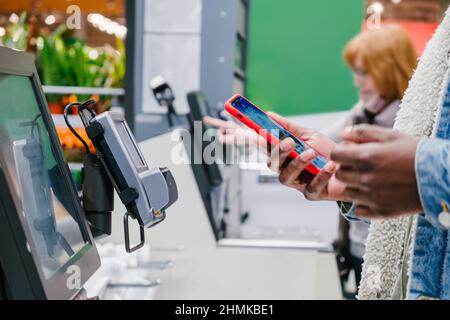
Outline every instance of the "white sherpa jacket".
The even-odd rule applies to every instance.
[[[407,290],[411,257],[415,236],[417,221],[415,216],[373,222],[370,228],[364,260],[362,279],[358,299],[407,299]],[[450,7],[443,21],[428,45],[420,61],[417,69],[410,83],[400,108],[394,129],[417,136],[433,136],[443,101],[445,96],[449,70],[450,36]]]

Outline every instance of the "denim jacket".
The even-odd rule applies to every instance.
[[[425,212],[419,216],[411,264],[408,298],[413,299],[428,298],[450,300],[450,238],[449,234],[450,224],[450,83],[449,83],[445,100],[441,110],[435,139],[422,139],[417,150],[416,159],[416,173],[420,198]],[[356,203],[349,207],[341,207],[344,216],[350,220],[359,220],[355,215]]]
[[[450,223],[450,116],[450,83],[441,112],[437,130],[436,139],[423,139],[417,149],[416,162],[416,172],[420,197],[425,213],[419,217],[413,253],[409,293],[409,299],[417,299],[421,297],[427,297],[450,300],[450,239],[449,235]]]

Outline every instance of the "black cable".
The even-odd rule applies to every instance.
[[[89,147],[85,140],[77,133],[71,125],[68,118],[68,113],[71,108],[75,106],[77,106],[79,110],[83,105],[79,103],[72,103],[68,105],[67,105],[64,110],[64,117],[66,124],[71,132],[75,135],[75,136],[83,145],[85,149],[87,154],[91,154]],[[91,112],[92,114],[93,112],[92,110],[88,108]]]
[[[96,105],[96,101],[91,99],[84,103],[78,108],[78,112],[83,112],[81,111],[88,110],[93,118],[94,117],[96,116],[96,115],[94,111],[92,110],[92,106]]]

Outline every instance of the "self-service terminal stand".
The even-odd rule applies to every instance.
[[[113,187],[126,208],[121,214],[123,218],[126,252],[132,252],[142,247],[145,241],[144,229],[155,226],[165,219],[166,211],[178,198],[178,190],[173,176],[167,168],[149,168],[126,122],[120,114],[109,112],[98,115],[93,111],[94,102],[77,103],[67,106],[65,118],[69,127],[85,147],[87,155],[83,175],[84,187],[81,199],[75,188],[68,165],[64,157],[52,118],[49,112],[32,56],[28,54],[0,47],[0,281],[0,299],[83,299],[83,286],[101,265],[94,239],[111,234],[111,214],[113,210]],[[87,144],[73,129],[68,120],[67,111],[76,106],[96,151],[91,153]],[[130,217],[139,224],[140,242],[135,248],[130,245],[128,224]]]

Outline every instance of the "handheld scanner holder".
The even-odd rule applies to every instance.
[[[156,76],[150,80],[150,87],[159,105],[169,107],[169,112],[176,113],[173,107],[173,103],[175,100],[175,96],[172,89],[168,83],[166,82],[162,76]]]
[[[127,251],[132,252],[143,246],[145,240],[143,234],[143,228],[151,228],[165,219],[165,210],[178,200],[177,185],[169,169],[165,168],[159,169],[153,169],[149,168],[124,118],[121,114],[113,112],[106,112],[96,116],[93,111],[80,108],[79,112],[87,133],[93,144],[122,202],[128,210],[124,218]],[[130,216],[138,221],[141,229],[141,244],[132,249],[129,245],[128,230],[128,220]]]

